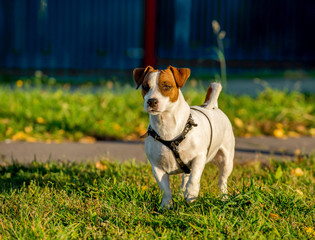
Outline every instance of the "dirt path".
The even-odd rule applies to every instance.
[[[65,161],[96,161],[100,159],[106,159],[120,161],[128,161],[134,158],[136,161],[145,162],[146,158],[144,150],[144,144],[141,142],[104,142],[97,142],[92,144],[74,143],[51,144],[41,143],[12,142],[10,143],[0,142],[0,165],[12,162],[12,160],[26,164],[31,162],[35,159],[40,162],[60,160]],[[286,158],[290,159],[294,158],[294,154],[299,152],[303,154],[308,154],[315,153],[315,138],[307,137],[282,139],[278,139],[271,137],[257,137],[253,138],[236,138],[236,153],[235,158],[236,162],[240,162],[258,160],[265,160],[271,156],[278,158]]]

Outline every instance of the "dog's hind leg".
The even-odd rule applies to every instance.
[[[220,193],[223,197],[227,197],[223,195],[229,194],[228,193],[227,186],[227,181],[232,171],[233,167],[234,152],[229,151],[225,150],[227,149],[221,148],[215,157],[214,162],[217,166],[219,170],[219,179],[218,186],[219,184]]]

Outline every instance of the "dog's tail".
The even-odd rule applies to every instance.
[[[218,98],[220,93],[222,89],[222,87],[220,83],[214,82],[215,83],[211,83],[209,88],[208,88],[205,100],[203,104],[202,105],[203,108],[209,109],[218,108]]]

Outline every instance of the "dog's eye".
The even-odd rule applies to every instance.
[[[167,91],[171,89],[173,87],[170,85],[165,84],[164,86],[163,84],[163,90]]]
[[[143,84],[142,87],[144,91],[149,91],[150,88],[148,84]]]

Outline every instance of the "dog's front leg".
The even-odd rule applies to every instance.
[[[198,196],[200,188],[200,182],[201,176],[205,166],[206,161],[206,157],[204,154],[200,154],[194,159],[192,163],[192,167],[189,179],[186,186],[186,190],[184,194],[184,196],[187,202],[193,202]]]
[[[152,171],[155,178],[158,184],[160,189],[163,194],[161,206],[161,208],[167,207],[165,208],[170,208],[172,204],[172,196],[170,186],[169,175],[163,170],[156,166],[152,166]]]
[[[183,173],[182,175],[182,179],[181,190],[184,192],[186,190],[186,186],[190,176],[190,174]]]

